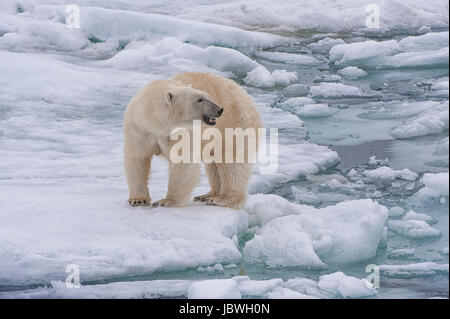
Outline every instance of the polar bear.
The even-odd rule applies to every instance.
[[[150,83],[138,91],[129,104],[125,113],[123,125],[124,141],[124,166],[129,189],[129,202],[131,206],[146,206],[152,203],[148,188],[148,183],[152,156],[161,155],[169,161],[169,177],[168,190],[165,198],[154,202],[152,206],[176,207],[185,206],[190,199],[192,191],[199,181],[201,163],[176,163],[170,159],[170,151],[175,142],[170,139],[171,131],[181,127],[192,129],[194,120],[201,120],[201,129],[215,126],[222,134],[226,128],[252,128],[257,132],[262,127],[261,118],[249,94],[232,80],[208,73],[195,73],[179,74],[166,80],[158,80]],[[194,198],[194,201],[199,201],[211,205],[242,209],[246,201],[248,184],[251,175],[252,164],[248,156],[244,162],[232,162],[218,161],[205,164],[205,169],[211,189],[208,193]],[[206,141],[202,141],[201,148],[205,147]]]

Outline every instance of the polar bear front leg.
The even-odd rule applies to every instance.
[[[131,206],[145,206],[150,205],[151,201],[147,184],[148,184],[149,174],[150,170],[151,156],[140,157],[130,152],[125,152],[124,163],[126,176],[128,184],[129,192],[129,199],[128,201]]]
[[[185,206],[189,200],[193,189],[199,183],[200,164],[190,163],[179,163],[177,164],[170,162],[169,168],[170,170],[170,174],[167,194],[165,198],[155,202],[152,206],[155,207],[178,207]]]
[[[194,197],[194,201],[205,202],[209,201],[210,197],[217,196],[220,192],[220,187],[221,183],[219,174],[216,163],[211,163],[209,164],[205,164],[205,169],[211,189],[209,192],[203,195],[198,196]]]

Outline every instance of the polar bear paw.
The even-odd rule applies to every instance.
[[[239,199],[231,197],[225,197],[211,196],[205,202],[206,205],[212,206],[216,206],[227,207],[238,210],[243,208],[245,201],[243,201]]]
[[[152,204],[152,207],[174,207],[179,206],[176,201],[169,199],[162,199],[157,201]]]
[[[211,196],[209,193],[206,194],[194,197],[194,201],[205,202],[209,201]]]
[[[142,206],[146,206],[150,205],[151,200],[148,198],[130,198],[128,201],[129,205],[134,206],[132,207]]]

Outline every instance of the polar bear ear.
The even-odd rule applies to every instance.
[[[166,99],[169,104],[170,104],[174,101],[174,97],[173,93],[169,92],[167,92],[166,95]]]

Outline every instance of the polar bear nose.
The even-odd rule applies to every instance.
[[[220,117],[223,112],[223,108],[220,108],[218,112],[218,114]]]

